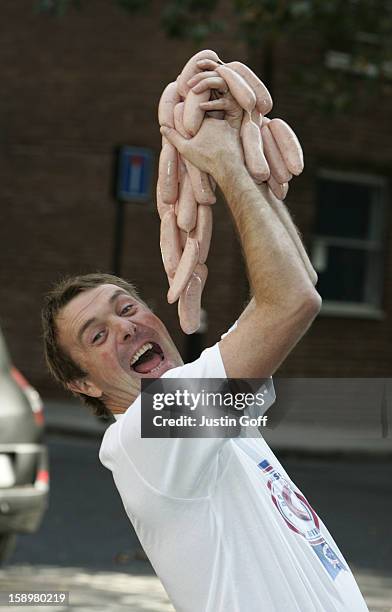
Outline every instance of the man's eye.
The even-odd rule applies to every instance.
[[[129,312],[133,307],[133,305],[132,304],[128,304],[123,308],[121,310],[121,316],[124,315],[128,314]]]
[[[102,337],[104,333],[104,331],[101,331],[94,335],[94,336],[92,340],[93,345],[94,344],[98,342]]]

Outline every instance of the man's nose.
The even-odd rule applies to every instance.
[[[128,342],[132,339],[136,332],[136,325],[132,322],[126,319],[122,318],[118,318],[116,322],[116,329],[118,336],[119,342]]]

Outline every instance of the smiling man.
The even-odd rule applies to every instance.
[[[56,379],[93,406],[97,415],[123,413],[140,391],[140,377],[158,378],[169,369],[182,364],[181,358],[165,327],[141,299],[131,284],[109,274],[90,274],[62,281],[49,295],[43,312],[44,330],[47,360],[52,373]]]
[[[112,413],[116,419],[105,432],[100,451],[100,460],[111,471],[126,511],[149,558],[178,612],[359,612],[367,610],[352,573],[328,530],[291,479],[257,430],[231,439],[205,438],[141,438],[140,379],[145,378],[266,378],[264,412],[275,399],[271,376],[301,338],[319,311],[321,301],[295,244],[271,206],[270,196],[264,187],[255,185],[243,163],[239,134],[240,122],[233,112],[232,121],[206,119],[195,137],[186,141],[173,129],[161,129],[164,134],[188,160],[213,176],[226,199],[240,239],[248,271],[253,298],[232,328],[217,343],[203,351],[198,360],[184,365],[164,324],[144,303],[129,283],[109,275],[93,274],[63,281],[47,298],[43,312],[44,334],[47,362],[56,379],[93,406],[97,414]]]

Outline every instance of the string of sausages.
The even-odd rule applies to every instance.
[[[277,200],[283,200],[287,196],[289,182],[293,176],[301,173],[304,166],[302,150],[295,134],[288,124],[279,118],[269,119],[266,115],[271,111],[273,103],[267,88],[250,68],[238,61],[223,63],[213,50],[203,50],[192,57],[186,64],[176,81],[169,83],[162,93],[158,109],[159,124],[174,128],[186,139],[196,135],[206,115],[221,119],[226,118],[223,110],[211,110],[214,106],[210,101],[219,99],[222,92],[229,90],[234,99],[244,111],[240,133],[246,167],[256,184],[267,183],[270,190]],[[208,272],[206,262],[211,241],[213,221],[211,207],[216,201],[214,180],[181,156],[175,147],[163,137],[159,163],[159,173],[157,185],[157,208],[161,220],[160,245],[163,263],[169,284],[167,299],[170,304],[178,301],[178,311],[181,328],[187,334],[195,333],[200,325],[201,299]],[[282,211],[272,198],[277,215],[282,216]],[[292,237],[298,245],[298,235]],[[209,111],[203,110],[203,105],[209,107]]]

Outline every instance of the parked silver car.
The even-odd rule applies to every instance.
[[[14,548],[16,533],[32,533],[38,529],[48,503],[49,481],[48,459],[47,450],[43,442],[44,417],[42,401],[38,393],[12,364],[7,349],[4,338],[0,329],[0,565]]]

